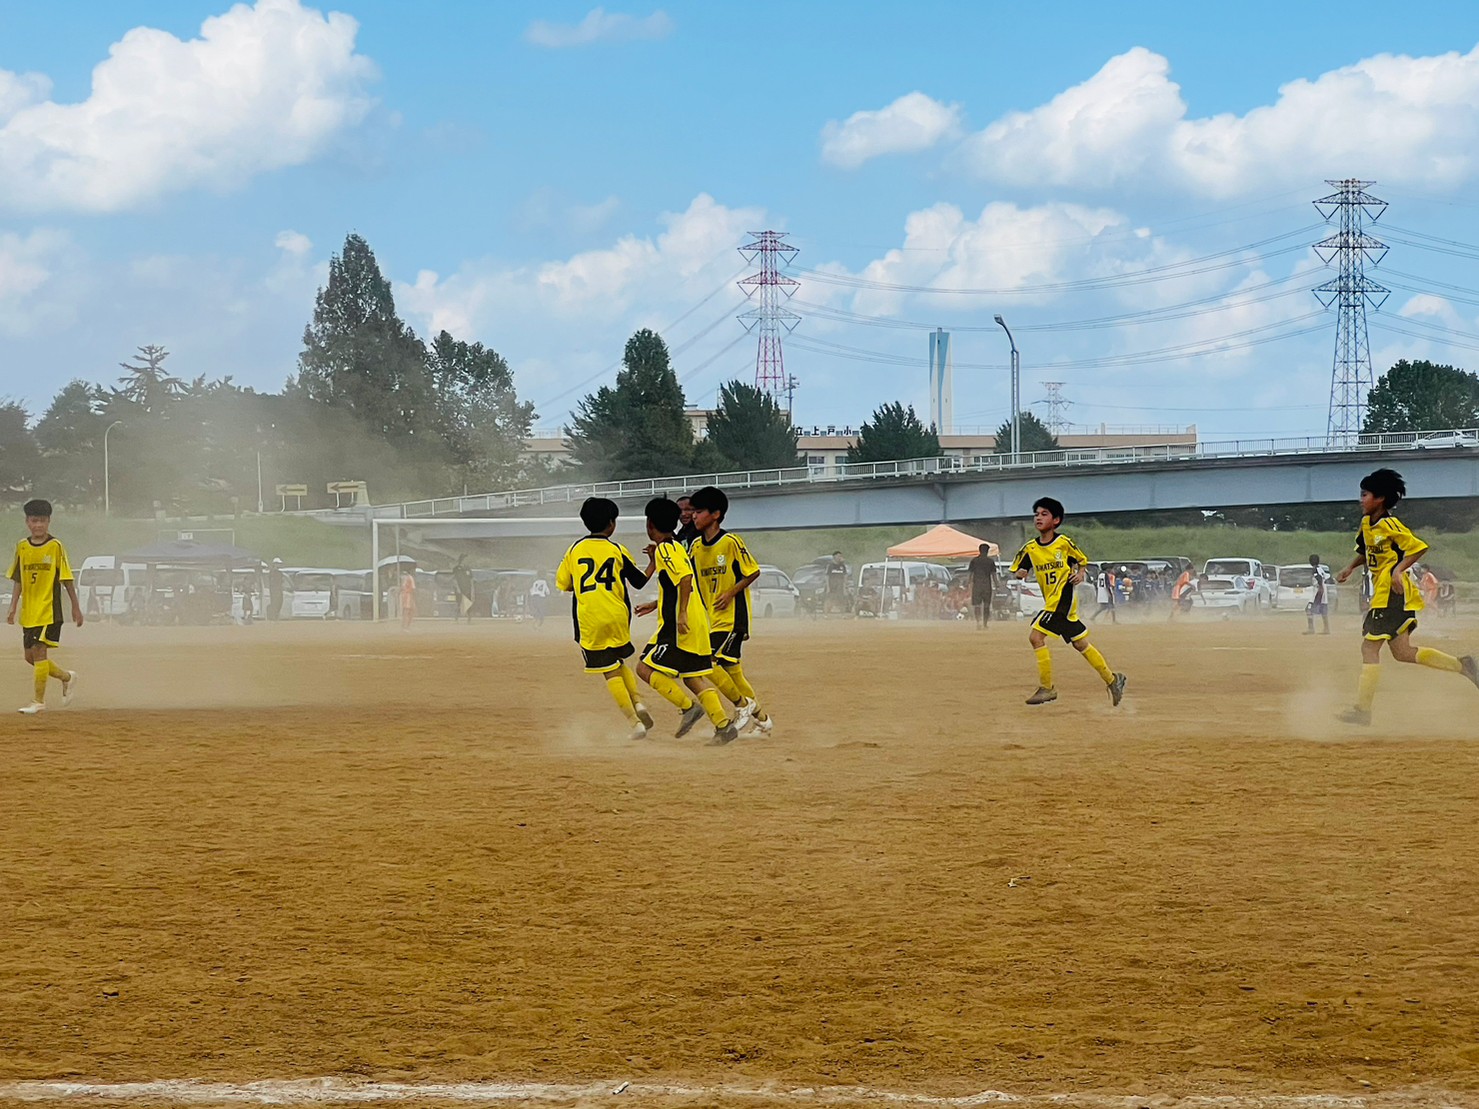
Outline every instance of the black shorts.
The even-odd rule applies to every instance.
[[[973,607],[989,606],[992,602],[992,591],[989,590],[984,592],[972,592],[971,603]]]
[[[1313,616],[1323,616],[1328,614],[1328,603],[1324,601],[1309,601],[1306,606],[1306,614]]]
[[[1417,625],[1417,613],[1401,607],[1401,603],[1398,601],[1393,605],[1380,609],[1374,608],[1368,611],[1363,621],[1363,633],[1366,640],[1373,641],[1391,640],[1413,630]]]
[[[584,659],[586,673],[604,673],[615,669],[620,666],[623,660],[635,654],[633,645],[629,642],[619,646],[595,649],[581,648]]]
[[[48,626],[22,627],[24,649],[30,649],[38,645],[49,647],[58,647],[63,624],[59,622]]]
[[[747,637],[737,632],[711,632],[711,650],[715,659],[725,662],[740,663],[743,643]]]
[[[661,643],[649,643],[642,652],[641,659],[653,669],[674,677],[683,678],[703,676],[712,672],[713,662],[711,658],[682,650],[671,644]]]
[[[1070,619],[1066,614],[1044,609],[1034,620],[1032,626],[1045,634],[1060,636],[1065,642],[1072,643],[1088,635],[1088,629],[1081,621]]]

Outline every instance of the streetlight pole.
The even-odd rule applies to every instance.
[[[123,420],[116,420],[105,429],[104,440],[105,488],[105,517],[110,515],[110,477],[109,454],[109,443],[108,438],[112,429],[122,424]]]
[[[257,506],[257,510],[260,517],[264,512],[263,490],[261,460],[261,451],[259,447],[256,452],[257,464],[258,499]]]
[[[998,314],[994,318],[995,322],[1002,327],[1008,337],[1011,349],[1011,454],[1013,463],[1019,462],[1020,446],[1020,366],[1019,353],[1013,337],[1002,316]]]

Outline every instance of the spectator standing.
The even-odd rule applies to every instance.
[[[846,611],[846,590],[849,571],[841,551],[834,551],[831,562],[826,566],[826,596],[824,604],[824,613],[835,610]]]
[[[537,627],[542,627],[546,615],[550,591],[549,585],[542,574],[533,581],[528,592],[529,612]]]
[[[460,555],[452,571],[453,582],[458,599],[458,615],[466,617],[468,623],[472,623],[473,595],[473,585],[472,572],[465,564],[465,555]]]
[[[992,598],[997,570],[995,559],[991,556],[989,544],[981,543],[978,555],[969,561],[969,572],[971,588],[971,602],[978,628],[984,629],[989,626]]]
[[[1330,634],[1328,610],[1328,584],[1331,578],[1330,571],[1322,563],[1319,555],[1311,555],[1309,560],[1312,570],[1312,599],[1306,607],[1307,623],[1307,630],[1304,635],[1315,635],[1315,619],[1318,615],[1324,624],[1322,634]]]

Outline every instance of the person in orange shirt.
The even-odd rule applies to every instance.
[[[416,584],[413,570],[407,570],[402,573],[399,590],[399,603],[402,629],[409,629],[416,615]]]
[[[1174,619],[1179,612],[1187,612],[1191,609],[1195,596],[1198,591],[1197,578],[1191,568],[1186,568],[1178,578],[1173,586],[1171,595],[1173,603],[1168,619]]]
[[[1419,582],[1420,588],[1426,602],[1430,606],[1435,605],[1438,597],[1440,584],[1436,576],[1429,567],[1424,566]]]

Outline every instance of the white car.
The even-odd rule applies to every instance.
[[[1479,433],[1468,431],[1448,431],[1431,433],[1419,436],[1414,445],[1419,449],[1470,448],[1479,447]]]
[[[1259,611],[1258,591],[1254,580],[1242,575],[1230,576],[1209,576],[1201,582],[1191,601],[1192,612],[1200,609],[1221,610],[1224,617],[1235,612],[1241,615]]]
[[[795,616],[800,593],[787,574],[775,566],[761,564],[759,568],[759,576],[749,587],[751,614],[756,617]]]
[[[1253,594],[1253,609],[1272,607],[1273,588],[1269,579],[1273,568],[1265,568],[1260,560],[1241,557],[1210,558],[1204,565],[1202,573],[1213,579],[1241,580],[1238,585]]]
[[[1272,607],[1280,611],[1303,612],[1307,604],[1313,600],[1313,569],[1308,563],[1274,567],[1276,577],[1273,594]],[[1338,607],[1338,589],[1329,566],[1322,566],[1329,577],[1326,586],[1326,601],[1330,612],[1334,613]]]

